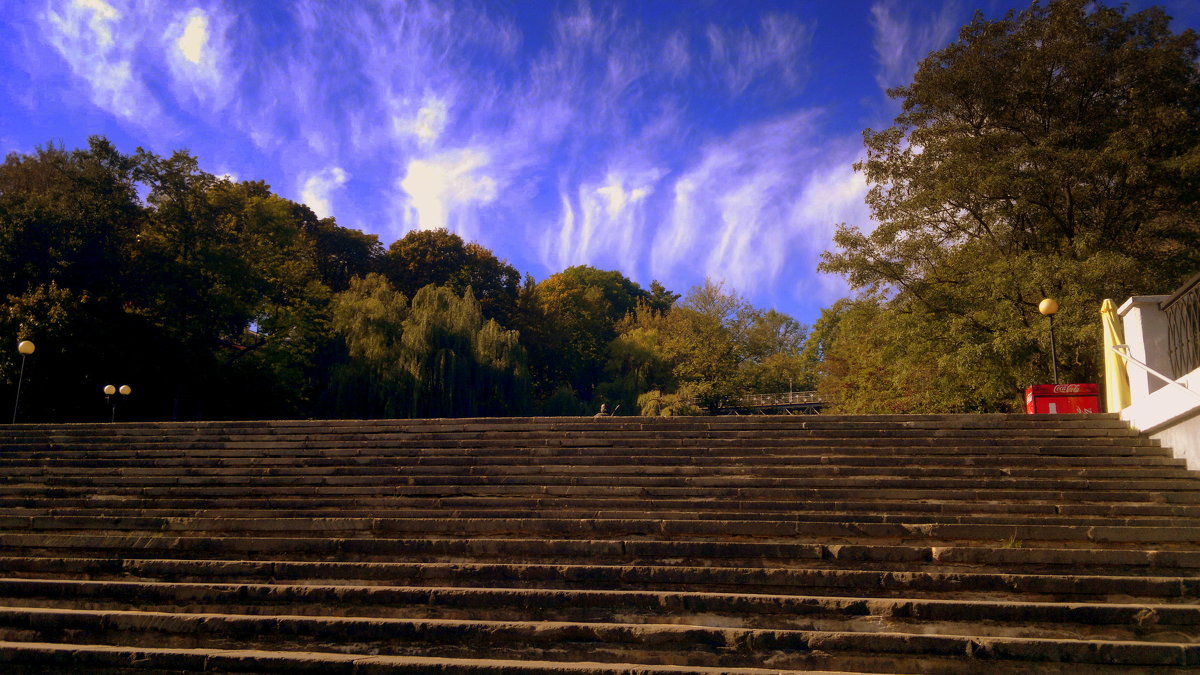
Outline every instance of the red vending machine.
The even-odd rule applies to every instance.
[[[1096,413],[1101,412],[1098,384],[1059,384],[1057,385],[1032,385],[1026,389],[1026,412],[1030,414]]]

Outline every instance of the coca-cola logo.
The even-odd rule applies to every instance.
[[[1079,393],[1082,391],[1082,387],[1077,384],[1060,384],[1054,386],[1053,393],[1060,394]]]

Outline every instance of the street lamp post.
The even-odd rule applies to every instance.
[[[131,394],[131,387],[128,385],[122,385],[118,388],[113,385],[109,384],[103,387],[103,391],[105,395],[106,403],[111,407],[111,412],[110,423],[115,422],[115,413],[117,406],[117,399],[112,399],[113,395],[118,393],[123,397]]]
[[[27,340],[18,342],[18,350],[22,358],[19,378],[12,418],[12,423],[16,424],[17,413],[19,406],[19,401],[23,380],[23,374],[25,366],[26,357],[34,353],[35,349],[34,343]]]
[[[117,389],[114,385],[108,384],[103,387],[106,403],[111,409],[110,423],[115,421],[115,416],[116,404],[112,399],[112,395],[116,394]]]
[[[1041,314],[1048,317],[1049,321],[1050,344],[1051,348],[1052,368],[1054,384],[1058,384],[1058,379],[1054,330],[1054,316],[1060,307],[1054,299],[1046,298],[1041,301],[1038,309]]]

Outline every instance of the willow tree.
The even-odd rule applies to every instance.
[[[461,296],[445,286],[428,285],[418,291],[410,303],[381,274],[352,279],[347,290],[333,297],[332,326],[346,346],[345,358],[333,368],[329,389],[330,412],[341,417],[449,417],[522,414],[529,410],[531,396],[525,351],[520,345],[516,331],[506,330],[493,320],[483,320],[480,305],[468,288]]]
[[[351,279],[346,290],[334,295],[331,305],[331,327],[344,343],[347,357],[332,367],[326,396],[328,412],[338,417],[387,418],[404,417],[410,414],[413,389],[412,377],[401,366],[404,359],[404,322],[408,315],[408,300],[393,288],[385,277],[375,273]]]
[[[424,417],[450,417],[521,413],[529,409],[530,391],[524,349],[520,347],[516,332],[505,330],[493,320],[484,321],[480,305],[469,288],[460,296],[448,287],[429,285],[416,292],[404,324],[402,365],[413,380],[412,415]]]
[[[1080,381],[1097,379],[1100,354],[1096,312],[1102,298],[1167,291],[1200,264],[1200,76],[1196,33],[1170,31],[1169,18],[1157,7],[1133,14],[1086,0],[1062,0],[989,21],[978,13],[954,43],[929,55],[920,65],[911,84],[888,92],[902,103],[902,111],[890,128],[865,132],[866,158],[858,164],[870,187],[867,200],[877,227],[869,233],[843,224],[834,238],[838,250],[824,254],[821,270],[842,274],[859,291],[885,293],[887,311],[906,313],[905,329],[885,338],[902,343],[916,325],[936,348],[904,357],[933,364],[938,375],[956,383],[985,377],[988,394],[974,405],[985,410],[1015,406],[1019,389],[1049,373],[1045,323],[1036,310],[1041,298],[1055,296],[1063,307],[1057,321],[1064,376]],[[847,332],[855,324],[870,332],[884,328],[851,321],[833,342],[881,337]],[[946,409],[954,404],[947,399],[931,406]]]

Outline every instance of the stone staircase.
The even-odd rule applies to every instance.
[[[389,421],[301,421],[9,426],[0,431],[0,672],[548,673],[1078,673],[1193,672],[1200,667],[1200,477],[1112,416],[952,416],[649,418],[536,418]]]

